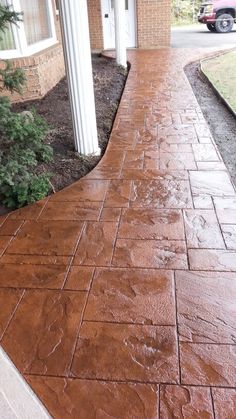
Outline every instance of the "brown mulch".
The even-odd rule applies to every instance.
[[[55,191],[62,189],[85,175],[96,166],[100,158],[96,156],[82,156],[75,152],[74,148],[72,124],[67,84],[65,77],[42,99],[15,104],[12,110],[19,112],[32,109],[36,109],[37,113],[45,119],[50,127],[46,142],[52,146],[54,151],[54,160],[47,164],[37,170],[49,171],[52,175],[51,182]],[[92,57],[94,86],[99,144],[103,155],[105,151],[109,138],[113,123],[126,80],[127,72],[117,66],[114,60],[108,59],[97,54],[93,54]]]

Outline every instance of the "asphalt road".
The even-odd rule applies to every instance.
[[[173,27],[171,33],[171,46],[175,48],[213,48],[220,49],[231,48],[236,47],[236,24],[234,25],[234,29],[232,32],[224,34],[212,33],[207,29],[206,25],[198,23],[200,24],[177,27]]]

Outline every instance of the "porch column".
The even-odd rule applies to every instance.
[[[59,6],[65,61],[67,75],[74,132],[75,149],[80,153],[86,155],[94,153],[99,155],[100,151],[98,143],[94,95],[90,45],[87,4],[87,0],[59,0]]]
[[[117,64],[122,66],[126,68],[127,66],[126,40],[126,27],[125,4],[125,0],[114,0],[115,25],[115,34],[116,54],[116,58]]]

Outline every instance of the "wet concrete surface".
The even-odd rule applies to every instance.
[[[204,116],[208,123],[212,134],[224,161],[229,171],[234,184],[236,185],[236,119],[217,95],[200,72],[199,65],[199,61],[186,66],[185,71]]]
[[[129,51],[130,71],[106,152],[97,167],[84,178],[41,202],[4,216],[0,218],[0,331],[1,345],[49,411],[52,417],[58,419],[83,418],[150,419],[183,418],[235,418],[236,404],[236,323],[235,319],[236,277],[236,194],[225,165],[183,69],[189,61],[199,60],[206,52],[192,50],[163,49],[146,51],[138,50]]]

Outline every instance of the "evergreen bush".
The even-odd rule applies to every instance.
[[[40,163],[50,161],[53,156],[52,148],[44,142],[48,127],[44,120],[37,115],[35,111],[29,112],[16,113],[11,110],[11,106],[9,98],[5,96],[0,96],[0,198],[2,203],[9,208],[18,208],[43,198],[47,195],[50,189],[50,173],[37,173],[37,167]],[[12,93],[15,92],[22,93],[22,89],[26,82],[24,72],[20,69],[13,69],[11,63],[7,61],[4,67],[0,69],[0,93],[6,89]],[[10,7],[0,5],[0,36],[8,27],[9,23],[16,24],[22,19],[22,15],[11,10]]]

